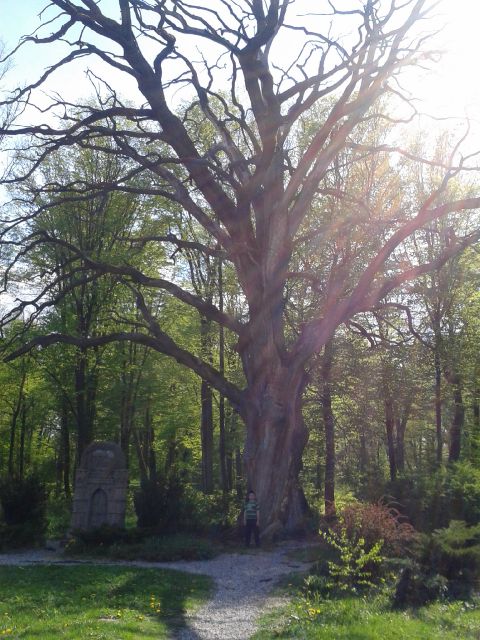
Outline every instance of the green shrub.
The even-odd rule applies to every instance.
[[[131,529],[127,530],[121,527],[104,524],[99,527],[89,530],[76,530],[72,532],[72,538],[68,545],[68,549],[75,552],[79,552],[84,550],[89,552],[96,549],[109,547],[117,543],[130,544],[135,543],[142,539],[146,535],[143,531],[136,529]]]
[[[322,597],[327,596],[331,590],[331,580],[325,575],[311,574],[304,579],[304,588],[305,596],[308,598],[315,596],[317,594]]]
[[[411,566],[404,568],[401,573],[395,589],[393,600],[393,604],[395,608],[401,608],[409,606],[416,607],[422,606],[434,601],[444,599],[448,592],[448,582],[446,578],[434,572],[430,569],[421,566],[413,562]]]
[[[421,531],[430,532],[435,529],[447,527],[451,520],[464,520],[469,524],[475,524],[480,521],[480,469],[467,461],[461,461],[434,472],[400,476],[396,480],[385,485],[379,485],[377,493],[381,495],[387,495],[399,505],[399,511],[406,515],[415,528]]]
[[[443,468],[434,472],[399,476],[395,481],[391,481],[379,488],[383,495],[387,495],[390,502],[395,503],[402,515],[406,516],[416,530],[428,532],[435,528],[447,525],[449,520],[449,498],[446,492],[446,473]]]
[[[167,535],[163,536],[155,535],[149,530],[141,529],[123,529],[104,524],[100,527],[89,531],[80,530],[73,532],[73,536],[67,545],[66,552],[71,555],[91,555],[115,559],[128,560],[139,560],[163,562],[167,561],[209,559],[218,554],[218,544],[214,547],[212,543],[204,539],[184,534]]]
[[[47,519],[48,523],[47,536],[50,538],[63,538],[67,533],[70,527],[71,517],[71,500],[56,498],[48,501],[47,510]]]
[[[480,522],[480,469],[468,462],[464,461],[453,464],[449,469],[445,479],[445,493],[448,498],[449,519],[464,520],[469,524],[475,524]]]
[[[436,530],[430,535],[424,535],[418,546],[417,554],[418,562],[412,567],[402,573],[397,588],[397,593],[394,600],[398,607],[405,604],[420,605],[445,595],[454,599],[468,599],[477,585],[480,574],[480,525],[469,526],[463,521],[452,520],[448,527]]]
[[[165,533],[179,531],[189,526],[189,521],[194,521],[194,510],[185,493],[184,486],[177,474],[173,472],[167,476],[163,476],[143,481],[139,489],[134,496],[134,503],[137,516],[137,523],[139,528],[155,529],[158,533]]]
[[[468,526],[464,521],[452,520],[447,528],[436,530],[432,535],[428,561],[440,573],[450,580],[462,580],[473,584],[480,574],[480,524],[473,526]]]
[[[371,548],[367,549],[365,540],[361,538],[350,538],[346,528],[341,526],[337,531],[321,531],[320,534],[323,538],[337,553],[337,560],[328,561],[329,577],[328,585],[331,589],[355,593],[358,589],[372,586],[379,581],[378,577],[385,559],[381,554],[383,542],[378,540]]]
[[[207,533],[211,535],[223,535],[236,532],[236,522],[243,505],[239,504],[236,494],[217,491],[210,495],[206,495],[180,480],[174,472],[166,477],[162,476],[156,479],[143,482],[138,491],[133,495],[138,527],[149,529],[161,534],[173,533],[178,531],[194,533]]]
[[[33,474],[24,478],[16,478],[8,477],[0,480],[0,502],[2,509],[4,522],[0,530],[0,547],[20,547],[43,542],[47,525],[46,514],[47,496],[44,484],[37,476]]]
[[[230,532],[236,531],[237,519],[244,505],[239,503],[236,494],[216,491],[212,494],[208,495],[187,488],[187,494],[189,498],[189,503],[194,505],[193,512],[193,517],[199,530],[209,532],[210,534]]]
[[[108,556],[112,558],[128,560],[139,559],[147,561],[152,561],[161,562],[183,560],[202,560],[209,559],[217,555],[218,551],[209,541],[186,535],[177,534],[173,536],[156,537],[149,537],[142,541],[135,544],[125,544],[117,543],[111,546],[108,551]]]

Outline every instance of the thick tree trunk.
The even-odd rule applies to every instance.
[[[308,439],[308,434],[303,422],[301,410],[303,392],[306,380],[303,371],[294,375],[288,367],[279,367],[275,372],[266,366],[262,372],[262,382],[261,393],[255,393],[250,387],[246,407],[247,438],[244,455],[248,489],[256,491],[261,513],[260,520],[263,537],[270,538],[280,531],[293,532],[303,528],[307,504],[298,480],[298,476],[302,465],[302,454]]]
[[[235,471],[235,487],[236,493],[238,498],[241,499],[244,493],[243,480],[243,470],[242,455],[241,451],[238,446],[235,450],[235,465],[234,463]]]
[[[323,356],[322,367],[322,372],[323,386],[321,400],[324,426],[325,440],[325,467],[324,492],[325,516],[329,519],[334,518],[336,514],[335,499],[335,442],[334,419],[331,400],[331,373],[333,361],[333,339],[326,343]]]

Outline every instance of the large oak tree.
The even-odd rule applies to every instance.
[[[63,244],[72,268],[84,268],[87,279],[115,275],[130,286],[144,323],[137,328],[91,338],[57,334],[42,336],[16,350],[10,358],[35,346],[61,342],[87,347],[115,340],[129,340],[148,345],[190,368],[231,402],[247,425],[244,459],[249,485],[257,490],[266,535],[301,525],[305,505],[298,476],[308,435],[302,419],[302,401],[310,359],[322,350],[338,326],[360,312],[372,309],[396,287],[443,263],[479,237],[475,230],[452,240],[434,260],[422,264],[395,258],[403,242],[436,218],[480,206],[480,197],[446,202],[441,198],[450,178],[461,170],[461,161],[445,167],[445,180],[416,208],[403,205],[381,212],[371,202],[349,199],[349,193],[329,187],[328,176],[339,170],[339,163],[351,162],[372,152],[371,146],[359,144],[357,131],[372,117],[381,118],[380,99],[389,94],[402,99],[399,73],[429,58],[422,26],[426,18],[426,0],[327,0],[190,0],[51,0],[42,16],[43,26],[20,43],[34,54],[36,47],[62,44],[67,52],[31,85],[13,90],[4,105],[16,105],[22,115],[17,124],[4,128],[4,137],[15,140],[16,158],[6,182],[30,181],[35,193],[25,216],[19,208],[4,217],[3,242],[15,251],[17,265],[40,243]],[[59,203],[74,206],[75,200],[93,198],[100,191],[120,190],[158,197],[158,215],[172,207],[205,229],[206,243],[172,233],[129,238],[132,243],[163,243],[220,257],[233,266],[245,301],[246,314],[235,318],[158,270],[141,271],[125,260],[102,262],[87,251],[41,229],[22,237],[22,230],[30,228],[25,219]],[[226,379],[214,366],[174,342],[150,307],[147,288],[168,293],[235,335],[245,378],[244,389]],[[129,165],[122,177],[100,184],[44,182],[34,177],[37,167],[49,156],[71,144],[122,155]],[[33,108],[37,94],[63,66],[78,69],[78,59],[97,58],[89,74],[98,91],[97,105],[79,99],[73,104],[54,94],[42,124]],[[294,278],[305,279],[318,301],[316,313],[292,329],[286,322],[287,284]],[[314,245],[319,253],[332,244],[337,248],[328,275],[292,269],[294,253]],[[321,211],[323,198],[337,199],[345,215],[313,229],[309,217],[313,205]],[[300,143],[299,123],[318,103],[319,125]],[[123,74],[135,83],[139,94],[126,104],[118,80]],[[36,293],[33,318],[52,303],[48,289]],[[349,237],[373,238],[368,251]],[[7,316],[12,319],[27,306],[22,300]],[[198,113],[209,124],[207,137],[201,130]]]

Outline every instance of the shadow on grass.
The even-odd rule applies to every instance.
[[[188,598],[193,590],[191,585],[198,581],[198,576],[189,575],[186,585],[180,586],[173,580],[169,588],[162,590],[152,601],[152,595],[148,606],[155,612],[152,615],[165,625],[171,633],[177,633],[182,629],[188,629],[189,639],[194,640],[200,640],[200,636],[189,626],[187,615],[187,608]],[[137,579],[133,576],[130,580],[112,591],[112,596],[121,598],[128,593],[136,592],[138,588]],[[164,571],[172,576],[186,575],[172,570],[168,570]]]
[[[68,638],[72,640],[88,637],[111,638],[163,637],[167,631],[174,636],[183,628],[188,628],[188,637],[195,640],[200,637],[188,627],[187,611],[209,596],[210,581],[202,576],[188,575],[168,570],[86,565],[80,566],[37,566],[29,567],[0,567],[0,633],[11,626],[12,632],[3,635],[14,638]]]

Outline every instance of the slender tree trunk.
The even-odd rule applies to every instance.
[[[129,456],[130,442],[134,419],[135,412],[134,391],[134,374],[133,367],[135,360],[136,345],[130,343],[127,345],[122,345],[122,350],[123,356],[121,377],[122,383],[121,391],[120,414],[120,435],[119,439],[121,448],[124,453],[127,466],[129,466]]]
[[[71,499],[70,472],[70,461],[71,457],[70,452],[70,438],[69,413],[66,398],[62,398],[61,412],[60,437],[61,441],[60,446],[60,454],[64,494],[67,499]]]
[[[359,465],[360,473],[363,475],[367,469],[368,463],[367,445],[366,441],[366,437],[363,424],[362,424],[360,434],[359,432],[360,450]]]
[[[87,353],[86,349],[79,349],[75,369],[75,390],[76,406],[77,436],[76,467],[79,464],[84,450],[92,440],[92,435],[89,428],[90,426],[88,421],[87,402],[86,374],[87,368]]]
[[[235,483],[234,474],[235,469],[234,466],[234,456],[233,443],[235,443],[237,414],[230,407],[227,413],[226,421],[228,425],[228,445],[226,448],[226,466],[227,488],[229,492],[233,489]]]
[[[411,402],[407,401],[403,408],[402,415],[396,418],[396,446],[395,457],[397,470],[402,473],[405,468],[405,433],[411,409]]]
[[[448,462],[451,463],[458,461],[460,459],[461,449],[461,443],[463,430],[465,409],[464,409],[462,393],[462,382],[459,374],[450,372],[446,374],[449,382],[453,387],[453,392],[454,408],[452,422],[450,432],[450,442]]]
[[[325,438],[325,467],[324,492],[325,516],[330,519],[335,517],[336,513],[335,500],[335,442],[334,417],[332,409],[331,394],[331,374],[333,362],[333,339],[325,344],[322,365],[322,376],[323,386],[321,399]]]
[[[219,403],[219,452],[220,462],[221,484],[223,493],[228,492],[229,486],[227,465],[226,442],[225,415],[225,398],[220,394]]]
[[[14,461],[15,455],[16,433],[17,423],[22,407],[25,401],[24,392],[26,377],[26,366],[22,360],[21,369],[21,379],[16,403],[13,410],[10,427],[9,449],[8,462],[8,473],[10,477],[13,477],[15,472],[15,465]]]
[[[436,461],[438,466],[442,466],[443,454],[443,444],[442,421],[442,378],[440,356],[437,347],[435,350],[435,415],[436,433]]]
[[[382,387],[384,407],[384,414],[386,433],[387,455],[388,459],[390,480],[395,481],[397,474],[397,468],[395,452],[395,418],[394,401],[392,387],[392,381],[394,374],[392,367],[388,359],[388,353],[382,357]],[[378,324],[380,336],[385,345],[388,335],[388,331],[383,321],[379,320]]]
[[[385,395],[384,400],[385,420],[387,443],[387,451],[389,463],[390,479],[394,481],[397,475],[397,467],[395,455],[395,441],[394,437],[395,423],[393,400],[388,389],[385,387],[384,391]]]
[[[473,388],[472,410],[473,415],[472,436],[472,442],[471,451],[473,461],[478,461],[478,459],[480,448],[480,389],[475,378],[474,389]]]
[[[201,423],[200,427],[201,435],[202,463],[202,489],[204,493],[209,494],[213,492],[214,486],[213,460],[214,444],[213,405],[213,394],[211,386],[203,379],[201,382]],[[201,316],[200,335],[202,356],[211,363],[212,359],[210,340],[210,324],[208,320]]]
[[[213,472],[213,451],[214,447],[213,430],[213,396],[211,386],[202,379],[201,386],[201,435],[202,457],[202,488],[205,494],[209,494],[213,492],[214,485]]]
[[[174,435],[169,438],[167,447],[166,448],[166,452],[164,464],[164,470],[166,477],[174,466],[178,458],[177,443]]]
[[[133,439],[137,456],[141,485],[150,480],[157,478],[157,469],[155,452],[154,447],[154,436],[153,423],[149,401],[144,414],[144,420],[143,429],[141,434],[138,429],[133,429]]]
[[[25,456],[25,441],[27,425],[27,406],[25,400],[22,404],[20,426],[20,440],[18,470],[20,479],[24,478]]]
[[[75,387],[76,405],[77,439],[76,465],[78,465],[84,450],[94,440],[94,428],[96,409],[96,396],[98,384],[96,368],[94,369],[89,365],[88,349],[80,348],[77,352],[78,354],[75,369]],[[96,366],[98,366],[98,351],[94,349],[96,361]]]
[[[87,359],[86,394],[86,412],[88,425],[87,427],[88,431],[89,443],[94,439],[95,433],[95,423],[97,408],[98,375],[98,369],[100,361],[98,348],[93,348],[92,351],[94,355],[95,363],[93,366],[89,366]]]
[[[154,441],[155,435],[153,427],[153,419],[150,408],[150,403],[148,403],[145,412],[145,426],[148,439],[147,447],[148,449],[148,469],[150,478],[157,478],[157,464],[155,450],[154,445]]]
[[[396,420],[396,448],[395,455],[396,465],[398,472],[402,473],[405,468],[405,444],[404,442],[407,420],[403,418],[397,417]]]
[[[220,393],[219,404],[219,454],[222,492],[226,493],[229,487],[226,458],[226,437],[225,414],[225,397]],[[223,377],[225,374],[225,340],[224,327],[220,324],[219,331],[219,372]],[[224,310],[223,297],[223,273],[222,260],[220,259],[218,263],[218,283],[219,309],[222,314]]]

